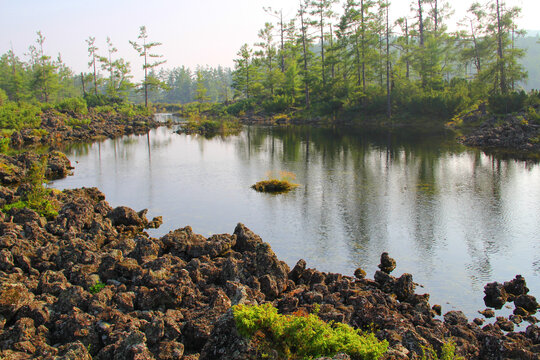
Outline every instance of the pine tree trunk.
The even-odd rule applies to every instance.
[[[307,59],[306,36],[306,30],[303,15],[304,11],[303,6],[300,11],[301,23],[302,40],[303,48],[304,72],[305,94],[305,103],[306,109],[310,109],[310,95],[308,79],[308,63]]]
[[[82,86],[83,96],[86,96],[85,84],[84,80],[84,76],[82,72],[81,73],[81,80]]]
[[[390,52],[389,37],[390,33],[389,28],[389,5],[388,0],[386,2],[386,80],[387,102],[387,117],[390,118],[391,116],[391,97],[390,76]]]
[[[502,93],[506,93],[507,89],[505,73],[503,58],[504,58],[502,42],[502,29],[500,15],[500,7],[499,0],[496,1],[497,13],[497,20],[498,54],[499,65],[500,79],[500,89]]]

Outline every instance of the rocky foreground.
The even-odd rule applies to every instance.
[[[344,322],[361,329],[375,331],[377,338],[389,341],[388,359],[419,358],[424,348],[429,347],[439,351],[445,342],[454,341],[459,354],[468,359],[538,359],[540,352],[540,327],[531,323],[524,332],[512,333],[513,322],[503,318],[482,327],[480,318],[470,323],[461,311],[449,311],[440,321],[436,316],[441,307],[429,305],[429,294],[416,294],[412,275],[391,276],[396,263],[386,254],[382,255],[380,269],[371,281],[360,268],[352,277],[309,269],[301,259],[292,270],[274,254],[269,245],[243,225],[238,223],[232,234],[220,234],[206,238],[193,232],[190,226],[176,230],[160,238],[151,238],[143,229],[160,226],[161,218],[148,221],[145,210],[138,212],[126,207],[111,208],[98,188],[52,191],[52,200],[61,206],[57,216],[49,221],[30,209],[12,209],[0,215],[0,359],[257,359],[257,344],[238,335],[231,311],[231,305],[270,302],[286,315],[304,308],[308,313],[320,306],[319,315],[323,320]],[[499,308],[511,300],[516,306],[514,323],[526,319],[533,322],[538,305],[527,289],[523,278],[518,277],[508,283],[486,285],[486,305]],[[2,161],[23,175],[36,155],[27,154],[14,158],[4,157]],[[12,185],[0,187],[0,200],[5,204],[15,202],[22,191],[14,178]],[[64,176],[69,170],[69,163],[49,155],[51,159],[47,168],[48,177]]]

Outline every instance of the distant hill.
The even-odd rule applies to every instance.
[[[526,54],[521,62],[528,73],[528,79],[522,86],[527,90],[536,89],[540,89],[540,43],[538,43],[540,36],[540,31],[527,31],[527,37],[516,39],[516,46],[525,50],[526,50]]]

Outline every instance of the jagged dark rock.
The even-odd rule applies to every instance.
[[[387,252],[382,252],[380,260],[380,264],[378,265],[379,269],[385,273],[390,274],[396,267],[396,261],[392,258],[389,256]]]
[[[485,295],[484,300],[486,306],[498,309],[501,309],[508,300],[508,296],[503,285],[494,281],[493,283],[489,283],[484,287],[484,291]]]

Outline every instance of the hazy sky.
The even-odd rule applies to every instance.
[[[106,37],[110,36],[118,50],[118,54],[131,62],[133,72],[138,75],[141,62],[127,40],[137,40],[140,25],[146,25],[150,41],[158,41],[163,43],[157,50],[167,61],[165,68],[184,65],[194,68],[197,64],[215,66],[220,65],[232,67],[237,51],[243,43],[252,44],[257,41],[258,30],[267,22],[276,20],[264,12],[263,7],[271,6],[276,9],[282,9],[287,18],[294,16],[299,1],[291,0],[108,0],[0,0],[0,54],[7,52],[12,44],[16,54],[22,58],[36,38],[36,31],[41,30],[46,37],[45,52],[55,57],[60,52],[65,63],[77,72],[88,71],[87,45],[84,40],[93,35],[101,53],[106,54]],[[522,6],[522,16],[518,23],[521,29],[539,30],[540,0],[507,0],[507,6]],[[395,18],[409,13],[410,0],[392,0],[390,18]],[[471,0],[451,0],[455,13],[454,18],[462,18],[470,4]]]

